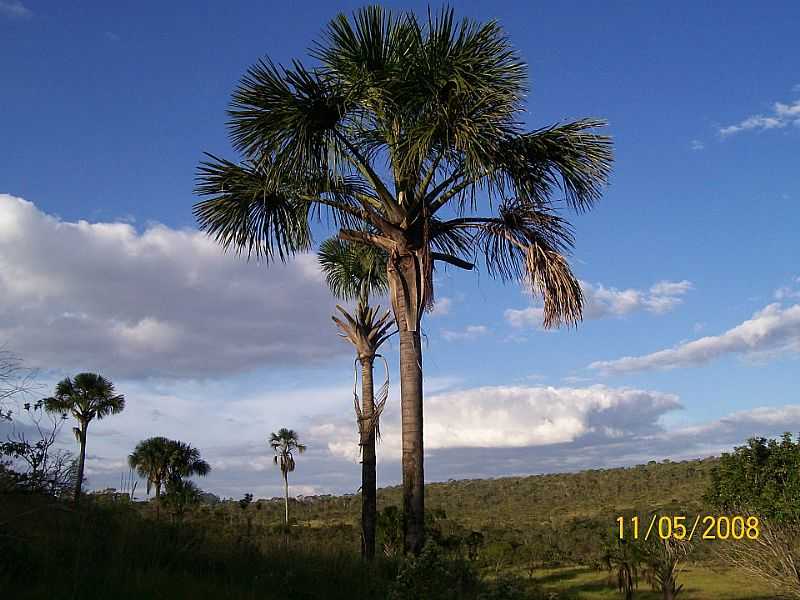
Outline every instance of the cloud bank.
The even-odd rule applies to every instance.
[[[608,374],[625,373],[648,370],[699,366],[710,362],[728,354],[741,354],[753,356],[769,353],[800,352],[800,305],[784,307],[777,303],[773,303],[758,311],[749,319],[720,335],[708,336],[667,349],[641,356],[629,356],[612,360],[594,362],[588,367]]]
[[[224,253],[206,235],[194,230],[177,230],[156,223],[139,232],[128,223],[68,222],[44,213],[22,199],[0,193],[0,340],[32,366],[70,370],[92,368],[117,377],[165,376],[172,377],[223,375],[271,365],[307,366],[349,349],[334,334],[330,318],[334,304],[313,255],[301,255],[289,263],[264,267]]]

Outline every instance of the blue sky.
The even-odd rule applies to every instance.
[[[463,431],[471,431],[469,416],[495,405],[533,431],[511,450],[479,431],[468,441],[445,431],[433,435],[427,471],[434,478],[539,472],[717,452],[752,435],[800,429],[800,404],[796,382],[800,337],[799,294],[800,164],[800,5],[791,1],[762,5],[698,3],[457,3],[457,16],[499,20],[530,67],[529,126],[536,127],[585,116],[607,118],[617,154],[611,185],[594,211],[573,218],[578,242],[572,262],[591,301],[588,319],[575,331],[542,332],[536,325],[536,303],[516,285],[499,285],[484,273],[438,272],[438,312],[426,318],[425,374],[445,416],[446,401],[461,407]],[[296,475],[301,492],[355,490],[359,472],[348,460],[350,350],[336,340],[327,318],[331,305],[315,273],[312,256],[274,271],[219,256],[192,229],[193,177],[203,150],[230,156],[224,121],[230,93],[245,69],[263,55],[281,63],[302,56],[328,20],[361,4],[317,2],[285,3],[67,3],[0,0],[0,224],[0,279],[11,292],[0,303],[0,340],[42,371],[43,386],[76,369],[104,369],[130,398],[127,413],[99,425],[90,484],[117,481],[125,454],[137,439],[163,431],[195,443],[220,465],[206,486],[229,496],[254,490],[267,496],[277,490],[278,476],[267,468],[263,437],[284,424],[305,431],[314,449]],[[465,447],[485,444],[498,458],[491,466],[470,464]],[[397,482],[399,471],[388,446],[381,483]],[[537,416],[562,404],[547,422],[558,430],[539,434]],[[425,12],[424,3],[385,4]],[[305,342],[292,350],[285,344],[298,336]],[[242,322],[226,317],[234,305]],[[576,464],[576,450],[591,458]],[[621,357],[645,357],[622,365]],[[246,318],[260,323],[247,332]],[[701,345],[680,345],[706,337]]]

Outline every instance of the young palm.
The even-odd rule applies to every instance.
[[[297,433],[291,429],[281,428],[277,433],[272,432],[268,443],[275,453],[274,461],[280,468],[284,484],[285,510],[285,522],[288,526],[289,521],[288,502],[288,474],[295,470],[294,452],[296,451],[301,454],[305,452],[306,446],[299,443]]]
[[[77,477],[75,484],[75,503],[79,502],[84,474],[88,424],[96,419],[100,420],[110,415],[122,412],[125,406],[125,400],[123,394],[117,394],[113,383],[100,375],[92,373],[80,373],[72,379],[68,377],[56,384],[55,395],[44,399],[45,409],[49,412],[65,414],[70,413],[78,421],[78,426],[73,428],[73,432],[80,446]]]
[[[450,9],[422,20],[410,13],[394,14],[375,6],[358,10],[351,21],[343,14],[333,20],[311,54],[318,64],[309,69],[297,60],[285,68],[264,60],[250,68],[232,97],[230,137],[242,160],[234,162],[212,156],[199,167],[198,194],[207,197],[194,206],[199,226],[225,247],[268,262],[311,249],[311,221],[335,224],[339,238],[372,245],[387,253],[387,273],[392,307],[400,339],[403,487],[406,550],[419,552],[424,540],[423,401],[420,329],[423,314],[434,302],[433,269],[439,263],[472,270],[479,261],[500,280],[523,279],[544,299],[543,325],[576,324],[582,317],[581,289],[565,258],[574,243],[569,223],[556,212],[562,204],[578,211],[592,208],[608,178],[612,156],[610,139],[593,131],[605,123],[589,118],[529,131],[522,126],[527,69],[496,22],[456,21]]]
[[[354,388],[354,400],[359,432],[359,442],[362,458],[362,555],[368,559],[374,558],[377,508],[376,438],[379,434],[378,422],[388,395],[388,367],[385,381],[376,398],[374,391],[373,368],[378,349],[387,338],[393,325],[390,311],[382,312],[380,307],[370,307],[370,293],[385,293],[388,287],[386,276],[386,254],[381,250],[364,244],[328,238],[320,247],[319,260],[329,286],[336,296],[346,300],[357,299],[358,303],[353,315],[337,304],[338,310],[344,318],[332,317],[341,333],[356,349],[356,361],[361,367],[362,386],[360,407]]]
[[[160,502],[162,487],[167,480],[171,451],[171,440],[159,436],[140,441],[128,458],[129,466],[136,471],[139,476],[146,480],[146,490],[148,494],[154,487],[157,506]]]

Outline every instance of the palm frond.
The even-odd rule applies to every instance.
[[[388,289],[386,269],[387,257],[385,252],[379,248],[362,243],[347,241],[335,238],[330,238],[321,244],[318,254],[319,262],[328,284],[334,295],[345,300],[358,299],[367,300],[371,294],[384,294]]]
[[[545,209],[536,209],[529,204],[518,200],[505,203],[500,207],[496,218],[459,218],[441,223],[441,229],[465,230],[469,232],[476,252],[483,258],[490,274],[503,280],[523,280],[544,300],[544,327],[552,327],[563,323],[574,324],[581,320],[583,296],[579,282],[572,273],[564,256],[570,251],[573,241],[571,227],[564,219]]]
[[[540,207],[548,204],[555,190],[561,190],[569,206],[578,211],[588,210],[600,197],[603,187],[607,184],[613,158],[611,138],[593,131],[606,125],[605,121],[594,119],[584,119],[554,126],[509,138],[492,160],[502,165],[494,178],[500,185],[509,184],[518,198],[532,203]]]
[[[229,125],[234,147],[252,160],[258,160],[267,155],[282,170],[312,173],[337,172],[338,156],[342,153],[335,130],[347,113],[348,105],[346,97],[338,91],[334,79],[321,76],[319,72],[309,71],[296,60],[290,68],[278,67],[268,59],[260,61],[248,70],[233,95]]]
[[[300,201],[294,192],[285,188],[276,188],[266,175],[251,165],[238,165],[227,160],[208,155],[210,160],[203,162],[198,170],[198,184],[196,190],[198,195],[210,197],[196,204],[193,211],[201,230],[205,231],[227,250],[232,248],[238,253],[246,253],[247,257],[273,261],[276,257],[283,261],[298,252],[308,250],[311,244],[311,236],[308,220],[308,203]]]

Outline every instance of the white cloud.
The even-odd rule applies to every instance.
[[[444,316],[449,314],[453,304],[453,300],[449,297],[437,297],[434,304],[433,308],[429,314],[434,317],[440,316]]]
[[[667,349],[641,356],[629,356],[613,360],[593,362],[589,367],[606,373],[621,373],[657,369],[667,369],[702,365],[728,354],[741,354],[758,357],[767,353],[800,352],[800,305],[782,307],[779,303],[774,303],[757,312],[748,320],[718,336],[708,336]]]
[[[702,150],[706,147],[705,146],[703,142],[699,140],[693,140],[690,142],[690,146],[691,150],[698,151]]]
[[[469,325],[461,330],[442,330],[441,333],[442,337],[447,341],[462,341],[473,340],[486,335],[490,333],[490,330],[485,325]]]
[[[683,296],[693,287],[691,282],[685,280],[681,281],[659,281],[647,290],[629,288],[623,290],[598,284],[592,284],[584,281],[580,282],[584,297],[584,319],[598,319],[611,316],[618,317],[642,310],[657,314],[662,314],[673,309],[683,301]],[[543,314],[542,306],[533,306],[523,309],[509,309],[505,311],[505,318],[514,327],[537,327],[541,325]]]
[[[788,104],[780,102],[776,102],[772,105],[770,114],[760,114],[752,115],[735,124],[720,128],[719,132],[721,136],[726,137],[746,131],[761,131],[784,128],[792,124],[796,126],[800,126],[800,99]]]
[[[780,301],[800,298],[800,276],[796,276],[792,281],[790,285],[783,286],[777,289],[774,294],[775,299]]]
[[[661,414],[681,408],[677,396],[651,391],[595,385],[590,387],[494,386],[451,391],[428,396],[425,400],[425,452],[456,448],[514,448],[569,443],[581,438],[627,435],[653,431]],[[358,455],[353,426],[349,421],[338,420],[317,425],[312,431],[319,437],[325,439],[330,453],[354,462]],[[401,440],[397,402],[392,402],[381,423],[382,437],[380,456],[384,459],[397,460],[401,454]]]
[[[211,376],[278,364],[301,366],[317,363],[349,348],[337,337],[330,319],[334,304],[313,255],[301,255],[288,264],[260,265],[223,253],[211,239],[196,230],[177,230],[155,223],[140,233],[128,223],[67,222],[39,211],[33,204],[6,194],[0,198],[0,340],[34,366],[61,369],[90,368],[116,376]]]
[[[0,14],[4,15],[11,18],[30,18],[34,13],[18,0],[0,0]]]

